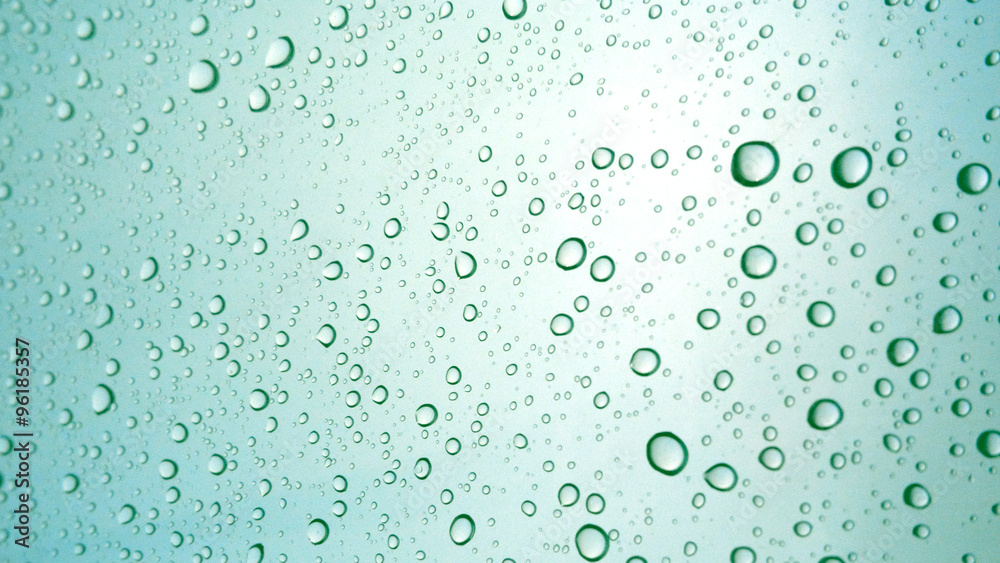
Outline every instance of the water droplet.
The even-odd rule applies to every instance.
[[[995,458],[1000,457],[1000,431],[994,430],[988,430],[981,433],[977,440],[976,446],[980,453],[987,458]]]
[[[731,170],[733,178],[743,186],[756,187],[765,184],[774,178],[779,168],[779,159],[777,151],[768,143],[761,141],[752,141],[739,146],[734,153],[732,160]]]
[[[807,421],[812,428],[819,430],[828,430],[838,425],[842,420],[843,416],[843,412],[839,404],[835,401],[831,399],[820,399],[813,403],[808,412]]]
[[[793,178],[796,182],[801,183],[807,182],[811,177],[813,173],[813,167],[808,163],[803,163],[798,165],[793,173]]]
[[[707,484],[714,489],[725,492],[734,489],[739,480],[736,471],[729,465],[725,463],[719,463],[709,468],[704,474],[704,478]]]
[[[325,542],[329,535],[329,528],[326,522],[322,519],[317,518],[311,521],[308,525],[306,535],[310,542],[314,545],[319,545]]]
[[[336,337],[336,330],[329,324],[323,324],[320,328],[315,337],[325,348],[329,348],[333,343]]]
[[[784,462],[784,453],[778,448],[773,446],[764,449],[759,456],[760,463],[769,470],[776,471],[782,467]]]
[[[220,454],[212,454],[209,458],[207,465],[208,471],[214,475],[220,475],[226,470],[226,461]]]
[[[660,169],[667,165],[669,160],[669,156],[666,150],[662,149],[657,149],[651,156],[651,164],[655,169]]]
[[[615,262],[608,256],[600,256],[592,262],[590,271],[592,279],[599,282],[605,282],[609,280],[613,277],[615,270]]]
[[[660,363],[660,358],[657,352],[650,348],[640,348],[633,353],[630,362],[630,367],[635,374],[645,376],[651,375],[658,370]]]
[[[967,165],[960,170],[957,177],[957,186],[964,192],[971,195],[976,195],[981,193],[989,187],[991,180],[991,172],[989,168],[984,165],[977,163],[973,163]]]
[[[918,352],[918,346],[912,339],[906,338],[898,338],[891,341],[887,348],[887,355],[890,362],[895,366],[904,366],[913,360],[916,356]]]
[[[305,220],[299,219],[293,225],[290,235],[290,241],[297,241],[302,239],[308,234],[309,228],[308,224]]]
[[[148,257],[142,264],[140,270],[140,279],[143,281],[148,281],[156,275],[158,271],[158,263],[154,257]]]
[[[502,12],[506,19],[511,20],[518,20],[526,14],[527,10],[527,0],[503,0],[502,5]]]
[[[648,461],[653,469],[668,476],[673,476],[679,474],[687,464],[688,458],[688,451],[684,442],[677,436],[671,432],[660,432],[651,437],[647,444],[646,452]]]
[[[437,420],[438,412],[434,406],[430,404],[423,404],[416,410],[415,417],[417,424],[422,427],[427,427],[433,424]]]
[[[270,44],[265,57],[265,66],[269,68],[279,68],[289,63],[294,55],[294,47],[290,38],[286,36],[281,36]]]
[[[252,546],[248,551],[246,559],[247,563],[262,563],[264,559],[264,548],[262,544],[258,543]]]
[[[209,22],[206,16],[202,15],[197,15],[192,21],[189,27],[189,30],[192,35],[198,36],[204,34],[208,30]]]
[[[772,274],[776,267],[776,258],[769,248],[761,245],[756,245],[748,248],[744,251],[741,260],[741,267],[745,275],[753,279],[762,279],[767,277]]]
[[[810,305],[807,312],[807,317],[810,323],[817,327],[824,328],[829,326],[834,322],[835,316],[835,312],[833,308],[829,303],[822,301],[817,301]]]
[[[565,483],[559,490],[557,496],[559,504],[564,507],[569,507],[575,504],[579,500],[580,494],[578,487],[571,483]]]
[[[756,554],[750,547],[737,547],[730,553],[730,563],[756,563]]]
[[[876,276],[876,282],[881,286],[886,287],[892,285],[896,277],[896,271],[894,267],[890,265],[886,265],[879,270]]]
[[[595,149],[592,155],[592,162],[595,167],[600,170],[606,169],[614,162],[615,154],[611,149],[604,147]]]
[[[952,212],[943,212],[936,215],[933,220],[933,226],[938,232],[945,233],[949,232],[958,226],[958,216]]]
[[[248,103],[249,107],[252,112],[260,112],[265,110],[268,108],[270,101],[270,97],[268,93],[263,87],[258,85],[251,89],[248,99]]]
[[[571,332],[574,325],[572,318],[565,314],[556,314],[550,323],[550,329],[553,334],[557,336],[562,336]]]
[[[92,407],[96,414],[100,415],[109,411],[114,403],[114,394],[110,388],[102,384],[97,385],[92,393]]]
[[[417,478],[421,480],[427,479],[431,473],[432,467],[430,460],[424,457],[417,460],[414,466],[414,473]]]
[[[455,270],[459,279],[466,279],[472,276],[477,271],[477,264],[475,259],[469,252],[462,251],[457,254],[455,261]]]
[[[845,188],[854,188],[865,182],[871,173],[872,161],[870,153],[862,147],[852,147],[841,152],[834,160],[831,167],[832,177],[837,184]]]
[[[452,541],[459,546],[467,544],[474,536],[476,528],[474,520],[467,514],[460,514],[453,519],[449,530],[449,534]]]
[[[586,524],[580,528],[576,535],[575,541],[578,552],[586,561],[600,561],[607,553],[610,546],[609,538],[603,529],[593,524]]]
[[[709,330],[716,328],[721,320],[719,313],[714,309],[703,309],[698,313],[697,320],[698,324],[703,328]]]
[[[478,154],[478,158],[480,162],[486,162],[490,160],[492,156],[492,149],[489,145],[485,145],[480,148]]]
[[[796,238],[802,245],[809,245],[817,240],[819,233],[818,227],[813,222],[805,222],[798,227],[796,231]]]
[[[190,67],[188,81],[189,87],[193,92],[198,93],[206,92],[212,89],[218,83],[218,71],[216,66],[208,60],[200,60]]]
[[[906,504],[917,509],[923,509],[928,507],[931,503],[931,496],[928,490],[920,484],[914,483],[907,486],[904,490],[903,495],[903,499]]]
[[[574,237],[564,240],[557,249],[555,260],[558,267],[564,270],[571,270],[577,268],[585,261],[586,255],[586,244],[579,238]]]
[[[933,329],[935,333],[942,334],[952,333],[958,329],[962,323],[962,316],[959,310],[953,306],[946,306],[939,310],[935,315]]]
[[[344,28],[348,22],[348,10],[342,5],[335,7],[328,19],[328,24],[332,29],[337,30]]]
[[[249,402],[251,409],[255,411],[260,411],[267,407],[270,401],[268,394],[263,389],[256,389],[250,393]]]

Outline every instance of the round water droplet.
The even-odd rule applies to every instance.
[[[750,547],[738,547],[733,550],[730,555],[730,563],[756,563],[756,554]]]
[[[320,328],[315,337],[325,348],[329,348],[333,343],[336,338],[336,330],[329,324],[323,324]]]
[[[200,93],[209,91],[218,83],[218,71],[216,66],[207,60],[200,60],[190,67],[188,81],[189,87],[193,92]]]
[[[391,239],[394,238],[400,234],[402,230],[401,222],[396,218],[389,218],[384,225],[383,232],[386,237]]]
[[[256,389],[250,393],[249,403],[252,410],[256,411],[260,411],[267,407],[269,403],[269,396],[263,389]]]
[[[592,163],[597,169],[602,170],[608,168],[614,162],[615,154],[611,149],[604,147],[595,149],[592,155]]]
[[[571,483],[566,483],[559,489],[557,497],[560,505],[564,507],[569,507],[575,504],[579,500],[580,494],[578,487]]]
[[[309,541],[314,545],[319,545],[325,542],[329,535],[329,528],[327,524],[324,520],[317,518],[310,522],[307,528],[306,534]]]
[[[290,235],[290,240],[293,241],[301,240],[303,238],[308,234],[309,228],[308,224],[305,220],[299,219],[293,225]]]
[[[433,424],[437,419],[438,413],[436,408],[430,404],[423,404],[416,410],[415,417],[417,424],[422,427],[427,427]]]
[[[468,543],[474,536],[476,527],[473,518],[467,514],[460,514],[453,519],[449,531],[450,537],[455,544],[460,546]]]
[[[662,149],[657,149],[651,156],[651,164],[655,169],[660,169],[667,165],[669,160],[669,156],[666,150]]]
[[[615,262],[608,256],[600,256],[592,262],[590,271],[592,279],[599,282],[605,282],[609,280],[613,277],[615,270]]]
[[[865,182],[871,173],[872,167],[872,161],[870,153],[862,147],[852,147],[841,152],[834,160],[831,167],[832,177],[837,184],[845,188],[854,188]]]
[[[831,399],[820,399],[813,403],[808,412],[807,421],[812,428],[819,430],[828,430],[836,426],[842,421],[843,416],[843,412],[839,404],[835,401]]]
[[[803,163],[798,165],[793,173],[793,178],[796,182],[801,183],[808,181],[811,177],[813,173],[813,167],[808,163]]]
[[[802,245],[809,245],[816,241],[819,235],[819,229],[813,222],[805,222],[798,227],[796,231],[796,238]]]
[[[454,265],[456,273],[459,279],[465,279],[471,277],[477,271],[477,264],[475,259],[469,252],[461,251],[456,256]]]
[[[773,446],[764,449],[759,456],[760,463],[769,470],[776,471],[782,467],[784,463],[784,455],[781,449]]]
[[[600,561],[607,553],[610,546],[610,541],[606,532],[601,528],[593,524],[586,524],[580,528],[576,535],[575,541],[577,549],[581,557],[588,561]]]
[[[767,277],[772,274],[776,267],[777,262],[775,256],[768,247],[760,245],[755,245],[746,249],[741,258],[741,267],[745,275],[753,279],[762,279]]]
[[[931,503],[931,496],[928,490],[920,484],[914,483],[907,486],[904,490],[903,495],[903,499],[906,504],[917,509],[923,509],[928,507]]]
[[[264,559],[264,547],[259,543],[255,544],[248,550],[247,559],[246,558],[247,563],[262,563]]]
[[[697,317],[698,324],[704,329],[709,330],[716,328],[721,320],[719,313],[713,309],[705,309],[700,311]]]
[[[571,270],[577,268],[585,261],[586,255],[586,246],[582,239],[574,237],[564,240],[557,249],[555,260],[558,267],[564,270]]]
[[[478,154],[478,158],[480,162],[486,162],[490,160],[492,156],[492,147],[485,145],[480,148]]]
[[[933,220],[933,226],[938,232],[945,233],[949,232],[958,226],[958,216],[952,212],[943,212],[936,215]]]
[[[208,30],[209,22],[206,16],[202,15],[197,15],[192,21],[189,27],[189,30],[192,35],[198,36],[204,34]]]
[[[995,458],[1000,457],[1000,431],[994,430],[988,430],[981,433],[977,440],[976,445],[979,452],[984,456],[988,458]]]
[[[265,110],[268,108],[270,101],[270,97],[268,93],[263,87],[258,85],[251,90],[248,99],[248,103],[249,107],[252,112],[260,112]]]
[[[421,480],[427,479],[431,473],[432,467],[430,460],[427,458],[419,458],[414,466],[414,473],[417,478]]]
[[[278,68],[284,66],[290,62],[294,55],[294,46],[290,38],[286,36],[282,36],[271,43],[265,56],[265,66],[269,68]]]
[[[650,348],[640,348],[633,353],[629,364],[632,371],[638,375],[645,376],[651,375],[658,370],[660,363],[660,358],[657,352]]]
[[[114,394],[110,388],[102,384],[98,384],[92,393],[92,407],[96,414],[100,415],[109,411],[114,403]]]
[[[768,143],[761,141],[752,141],[739,146],[734,153],[731,166],[732,177],[741,185],[749,187],[756,187],[765,184],[774,178],[779,168],[779,159],[777,151]]]
[[[892,285],[896,277],[896,271],[894,267],[890,265],[886,265],[880,269],[876,275],[876,282],[881,286],[886,287]]]
[[[679,474],[687,464],[688,458],[688,451],[684,442],[677,436],[671,432],[660,432],[651,437],[647,444],[646,452],[648,462],[653,469],[668,476],[673,476]]]
[[[572,318],[565,314],[556,314],[550,323],[550,329],[553,334],[557,336],[562,336],[571,332],[574,325]]]
[[[725,492],[734,489],[739,480],[736,471],[729,465],[725,463],[719,463],[709,468],[704,474],[704,478],[707,484],[714,489]]]
[[[958,329],[962,323],[962,316],[959,310],[953,306],[946,306],[939,310],[935,315],[933,329],[935,333],[942,334],[952,333]]]
[[[226,461],[220,454],[212,454],[209,458],[207,465],[208,471],[214,475],[220,475],[226,470]]]
[[[506,19],[511,20],[518,20],[526,14],[527,10],[527,0],[502,0],[502,12]]]
[[[904,366],[913,360],[916,356],[918,352],[918,346],[912,339],[906,338],[898,338],[891,341],[887,347],[887,356],[890,362],[895,366]]]
[[[957,178],[957,186],[964,192],[971,195],[976,195],[981,193],[989,187],[991,180],[991,172],[989,168],[982,164],[976,163],[971,163],[962,168],[959,172]]]
[[[807,317],[810,323],[817,327],[824,328],[829,326],[834,322],[835,316],[835,312],[833,308],[829,303],[822,301],[817,301],[810,305],[807,312]]]

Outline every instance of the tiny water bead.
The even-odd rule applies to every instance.
[[[652,436],[647,443],[646,453],[648,462],[653,469],[665,475],[672,476],[679,474],[684,468],[688,461],[688,450],[684,442],[672,432],[661,432]]]
[[[750,187],[757,187],[765,184],[772,180],[778,172],[779,164],[778,153],[771,144],[761,141],[752,141],[741,145],[736,149],[732,157],[731,170],[733,179],[743,186]]]
[[[831,168],[832,177],[837,184],[845,188],[853,188],[861,185],[867,180],[872,170],[872,159],[870,153],[862,147],[852,147],[838,154],[833,161]]]

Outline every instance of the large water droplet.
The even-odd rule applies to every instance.
[[[657,352],[650,348],[640,348],[633,353],[630,362],[630,367],[634,373],[643,376],[647,376],[656,372],[660,364],[660,358]]]
[[[100,415],[108,412],[114,403],[114,394],[110,388],[102,384],[97,385],[92,393],[92,407],[96,414]]]
[[[776,471],[782,467],[784,462],[784,454],[780,448],[772,446],[764,449],[759,456],[760,463],[769,470]]]
[[[700,311],[697,316],[697,322],[703,329],[710,330],[717,327],[721,319],[719,313],[714,309],[709,308]]]
[[[916,356],[919,350],[917,345],[912,339],[906,338],[898,338],[891,341],[887,347],[887,356],[890,362],[895,366],[904,366],[913,360]]]
[[[572,237],[563,241],[558,248],[555,257],[557,266],[564,270],[571,270],[580,266],[585,261],[586,255],[586,246],[581,238]]]
[[[615,270],[615,262],[608,256],[600,256],[592,262],[590,271],[592,279],[599,282],[605,282],[609,280],[613,277]]]
[[[477,268],[476,260],[469,252],[461,251],[456,256],[454,265],[457,276],[461,279],[465,279],[470,277],[476,272]]]
[[[662,149],[657,149],[651,156],[651,164],[654,168],[659,169],[663,168],[667,164],[669,160],[669,156],[666,150]]]
[[[450,537],[455,544],[460,546],[468,543],[474,536],[476,527],[473,518],[467,514],[460,514],[454,518],[449,530]]]
[[[610,148],[602,147],[594,150],[592,157],[592,162],[595,167],[600,170],[606,169],[614,163],[615,154]]]
[[[819,430],[828,430],[838,425],[842,420],[843,416],[843,412],[839,404],[835,401],[831,399],[820,399],[813,403],[808,412],[807,421],[812,428]]]
[[[328,19],[328,24],[332,29],[337,30],[344,28],[347,24],[349,15],[347,9],[342,5],[335,7]]]
[[[569,507],[575,504],[579,499],[580,495],[579,488],[571,483],[565,483],[559,490],[557,496],[560,505],[564,507]]]
[[[155,258],[149,256],[142,264],[140,270],[140,279],[143,281],[148,281],[156,275],[158,271],[158,263]]]
[[[991,172],[989,168],[984,165],[977,163],[973,163],[967,165],[960,170],[957,176],[957,186],[964,192],[971,195],[976,195],[981,193],[989,187],[991,180]]]
[[[325,542],[329,535],[329,528],[326,522],[322,519],[317,518],[311,521],[308,525],[306,535],[310,542],[314,545],[318,545]]]
[[[981,433],[977,440],[976,445],[981,454],[988,458],[995,458],[1000,457],[1000,431],[994,430],[988,430]]]
[[[777,261],[775,256],[768,247],[760,245],[755,245],[746,249],[742,256],[741,263],[741,267],[745,275],[753,279],[760,279],[768,277],[775,270]]]
[[[315,337],[325,348],[330,348],[336,337],[336,330],[329,324],[323,324],[320,328]]]
[[[768,143],[760,141],[752,141],[739,146],[734,153],[731,168],[733,178],[739,183],[748,187],[755,187],[763,185],[773,179],[777,173],[779,166],[779,159],[777,151]]]
[[[506,19],[511,20],[518,20],[526,14],[527,8],[527,4],[526,0],[503,0],[502,5],[502,12]]]
[[[251,111],[256,112],[264,111],[269,105],[270,101],[270,97],[268,93],[263,87],[258,85],[251,89],[248,99],[248,104]]]
[[[684,442],[672,432],[660,432],[651,437],[647,444],[646,452],[648,461],[653,469],[668,476],[673,476],[679,474],[687,464],[688,458],[688,451]]]
[[[935,333],[942,334],[950,333],[955,331],[962,325],[962,316],[959,310],[953,306],[946,306],[939,310],[935,315],[933,323],[933,329]]]
[[[265,57],[265,66],[269,68],[279,68],[289,63],[294,55],[294,47],[290,38],[286,36],[282,36],[271,43]]]
[[[290,235],[290,240],[293,241],[301,240],[303,238],[308,234],[309,228],[308,224],[305,220],[299,219],[293,225]]]
[[[810,323],[817,327],[824,328],[829,326],[834,322],[835,316],[835,312],[833,308],[829,303],[822,301],[817,301],[810,305],[807,312],[807,317]]]
[[[719,463],[709,468],[704,474],[704,478],[707,484],[714,489],[725,492],[733,489],[738,482],[738,477],[735,469],[725,463]]]
[[[593,524],[586,524],[580,528],[576,535],[575,541],[578,552],[586,561],[600,561],[607,553],[610,546],[609,538],[606,532],[601,528]]]
[[[438,413],[436,408],[430,404],[423,404],[416,410],[415,417],[417,424],[422,427],[426,427],[432,425],[437,419]]]
[[[565,314],[556,314],[550,323],[550,329],[553,334],[557,336],[562,336],[568,334],[573,330],[574,324],[572,318]]]
[[[218,71],[216,66],[208,60],[202,60],[197,62],[190,68],[188,80],[189,87],[193,92],[200,93],[209,91],[218,83]]]
[[[917,509],[923,509],[927,507],[931,504],[931,496],[928,490],[920,484],[914,483],[907,486],[904,490],[903,495],[903,499],[906,504]]]
[[[340,262],[335,260],[327,264],[323,269],[321,275],[328,280],[337,280],[343,275],[343,268]]]
[[[871,173],[872,161],[870,153],[862,147],[852,147],[841,152],[834,160],[831,167],[832,177],[837,184],[845,188],[854,188],[865,182]]]

